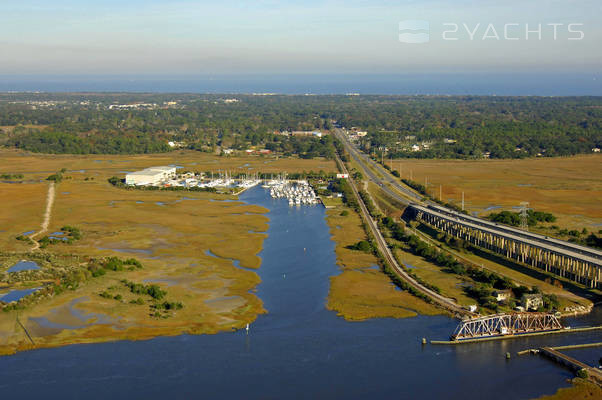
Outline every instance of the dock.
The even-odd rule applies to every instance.
[[[539,349],[538,355],[539,354],[571,370],[575,373],[582,371],[586,371],[588,379],[602,386],[602,370],[588,365],[574,358],[560,352],[557,349],[549,347],[543,347]]]
[[[582,369],[587,369],[591,367],[586,364],[560,352],[550,347],[543,347],[539,349],[539,354],[551,359],[575,371]]]
[[[566,350],[579,349],[595,347],[602,347],[602,342],[598,342],[594,343],[590,343],[573,345],[560,346],[550,347],[551,349],[556,350]],[[517,355],[531,354],[535,354],[539,352],[539,349],[528,349],[521,351],[517,352]]]
[[[517,352],[518,355],[532,354],[533,355],[539,354],[571,370],[575,373],[584,370],[586,371],[589,379],[597,384],[602,385],[602,370],[591,366],[560,352],[560,350],[566,350],[598,347],[602,346],[602,342],[597,342],[595,343],[591,343],[570,345],[551,347],[543,347],[536,349],[529,349]]]

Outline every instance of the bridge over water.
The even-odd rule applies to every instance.
[[[486,338],[498,336],[526,334],[549,331],[559,330],[564,329],[562,325],[554,314],[548,313],[539,313],[523,312],[519,313],[498,314],[465,319],[459,324],[452,336],[452,340],[460,340]]]
[[[602,289],[602,251],[549,237],[498,224],[481,218],[469,216],[424,200],[422,196],[403,185],[379,164],[360,151],[350,142],[348,137],[340,128],[334,131],[353,159],[362,167],[368,178],[381,186],[382,190],[394,199],[407,206],[405,215],[456,237],[509,258],[532,266],[592,288]]]
[[[579,283],[592,288],[602,289],[602,252],[597,250],[556,239],[506,226],[502,226],[487,220],[470,216],[442,207],[432,205],[424,206],[413,203],[408,206],[410,217],[476,246],[484,248],[519,262],[536,267],[556,275]]]

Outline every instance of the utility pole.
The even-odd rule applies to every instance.
[[[442,185],[440,184],[439,196],[439,200],[442,201]]]
[[[520,205],[521,206],[520,211],[520,228],[528,231],[528,214],[529,202],[521,202]]]
[[[462,191],[462,210],[463,212],[465,208],[464,195],[464,191]]]

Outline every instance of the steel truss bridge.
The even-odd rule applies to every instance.
[[[519,313],[498,314],[467,319],[464,320],[459,324],[451,338],[453,340],[459,340],[485,338],[494,336],[515,335],[564,329],[562,325],[554,314],[548,313],[519,312]]]

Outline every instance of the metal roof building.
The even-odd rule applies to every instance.
[[[130,173],[126,174],[126,184],[131,185],[152,185],[160,183],[176,175],[176,167],[164,166],[160,166],[158,167],[153,167],[147,168],[143,170]]]

